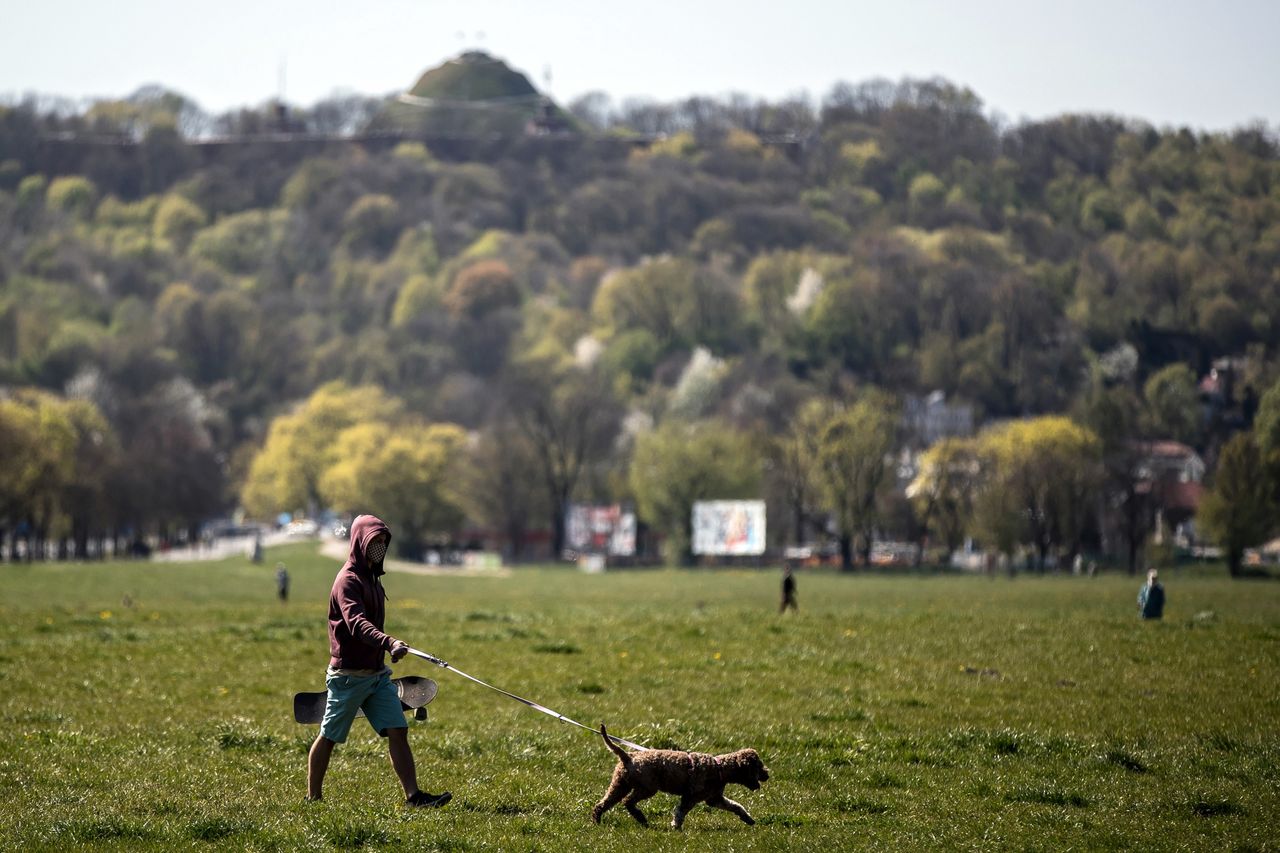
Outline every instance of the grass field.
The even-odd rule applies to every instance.
[[[800,614],[776,615],[777,572],[634,572],[594,576],[556,569],[519,571],[503,579],[388,575],[388,631],[480,678],[641,743],[717,752],[753,745],[774,774],[761,791],[729,790],[759,821],[750,828],[725,812],[697,809],[679,834],[667,828],[674,798],[662,794],[645,804],[653,827],[640,828],[619,807],[595,827],[587,817],[615,763],[598,739],[418,660],[405,661],[396,672],[432,676],[441,685],[428,722],[410,729],[424,787],[452,789],[454,802],[442,811],[406,811],[381,743],[361,720],[333,759],[323,803],[303,803],[305,752],[316,729],[291,722],[291,694],[324,688],[326,596],[337,564],[302,545],[270,552],[265,563],[0,566],[0,721],[0,845],[11,850],[101,848],[517,850],[1155,849],[1280,850],[1280,584],[1165,572],[1169,601],[1164,622],[1144,624],[1135,617],[1135,579],[799,576]],[[275,602],[272,566],[285,560],[295,581],[290,604]]]

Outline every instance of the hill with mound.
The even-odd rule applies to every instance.
[[[436,135],[455,135],[565,132],[577,129],[572,118],[533,86],[526,75],[508,66],[505,62],[482,51],[469,51],[423,73],[411,89],[391,103],[373,120],[372,129]]]

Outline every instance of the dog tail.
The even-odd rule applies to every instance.
[[[631,761],[630,755],[611,740],[602,721],[600,732],[604,741],[611,751],[613,751],[625,765],[629,765]]]

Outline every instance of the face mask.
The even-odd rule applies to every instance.
[[[387,545],[385,541],[381,539],[377,539],[368,546],[366,556],[368,564],[375,565],[380,564],[384,559],[387,549]]]

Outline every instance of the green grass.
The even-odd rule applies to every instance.
[[[405,811],[382,745],[361,720],[333,759],[323,804],[303,803],[305,752],[316,729],[292,723],[289,703],[295,691],[322,689],[326,658],[325,601],[336,564],[302,545],[272,552],[262,567],[239,560],[203,565],[0,565],[0,847],[7,849],[253,849],[574,850],[1067,849],[1277,849],[1280,823],[1280,584],[1168,571],[1166,620],[1144,625],[1135,615],[1136,579],[799,576],[801,613],[776,615],[777,572],[633,572],[593,576],[560,569],[526,570],[504,579],[389,576],[388,630],[471,674],[591,725],[603,720],[618,734],[647,744],[716,752],[753,745],[774,774],[761,791],[730,790],[759,821],[749,828],[727,813],[696,809],[681,836],[666,828],[674,798],[662,794],[645,804],[654,826],[644,830],[617,808],[595,827],[587,815],[607,783],[613,760],[598,739],[418,660],[396,670],[435,677],[441,686],[428,722],[410,730],[423,784],[456,794],[446,810]],[[285,560],[294,578],[293,600],[283,607],[274,600],[274,560]]]

